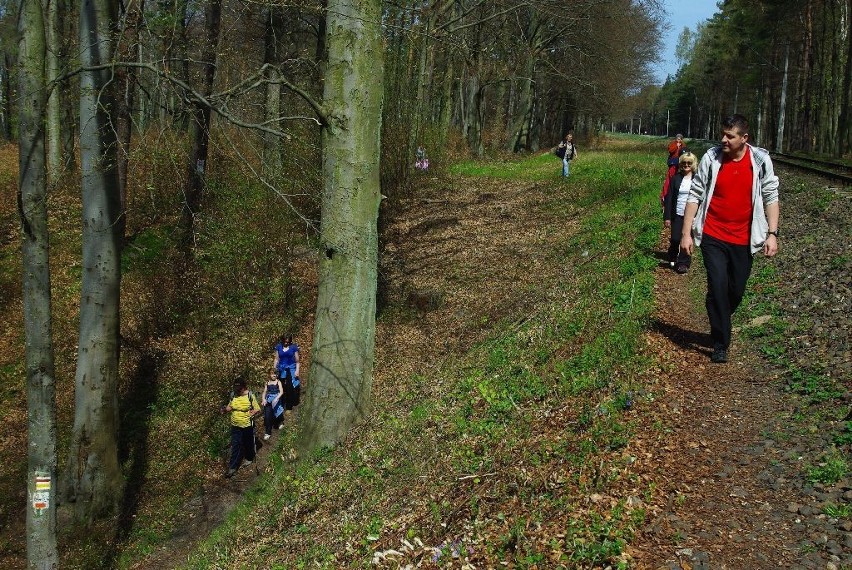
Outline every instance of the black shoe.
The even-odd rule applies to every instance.
[[[685,274],[689,271],[689,266],[683,263],[681,263],[677,265],[675,269],[676,273],[681,274]]]
[[[726,363],[728,360],[727,350],[720,347],[715,347],[711,355],[711,361],[714,363]]]

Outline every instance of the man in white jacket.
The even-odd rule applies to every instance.
[[[701,247],[708,285],[706,304],[713,342],[712,363],[727,363],[731,334],[731,317],[741,302],[752,267],[753,255],[762,249],[766,257],[774,256],[778,250],[777,236],[780,211],[778,193],[779,182],[767,151],[748,144],[748,121],[744,116],[735,114],[722,121],[722,143],[705,153],[694,176],[685,210],[681,249],[691,255],[696,245]]]

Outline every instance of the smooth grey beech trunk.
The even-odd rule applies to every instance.
[[[280,128],[281,104],[281,84],[277,82],[280,78],[280,73],[277,68],[279,61],[278,49],[279,35],[284,28],[276,7],[267,7],[264,13],[265,26],[264,45],[264,63],[273,66],[266,71],[265,78],[271,82],[266,85],[265,100],[265,117],[266,123],[274,128]],[[281,142],[280,137],[271,133],[263,133],[263,170],[266,176],[280,176],[282,167]]]
[[[22,0],[18,17],[19,164],[20,168],[18,204],[22,231],[23,297],[27,391],[28,441],[27,499],[26,514],[28,568],[33,569],[54,569],[58,562],[56,535],[56,472],[57,468],[54,358],[52,344],[48,228],[47,224],[45,148],[44,144],[45,96],[45,33],[41,0]]]
[[[211,120],[211,108],[197,101],[190,111],[191,120],[190,127],[192,144],[189,157],[188,185],[183,213],[183,224],[186,231],[186,244],[190,246],[194,245],[194,241],[196,216],[200,210],[206,184],[207,162],[208,158]],[[201,91],[205,98],[212,94],[216,73],[217,51],[221,27],[222,0],[211,0],[205,10],[205,42],[202,51],[202,60],[204,64],[203,81]]]
[[[60,94],[62,89],[58,86],[54,86],[50,92],[47,104],[47,160],[49,180],[52,184],[56,182],[62,169],[61,112]],[[48,83],[55,81],[59,76],[61,47],[60,32],[60,0],[46,0],[46,26],[45,30],[46,44],[45,56],[46,60],[46,79]]]
[[[381,40],[381,0],[329,0],[326,20],[328,59],[325,71],[324,104],[327,121],[323,134],[323,170],[324,184],[321,209],[320,263],[319,287],[311,361],[311,377],[299,423],[299,441],[302,452],[337,444],[355,423],[364,418],[369,410],[374,356],[377,271],[377,217],[381,197],[379,163],[383,84],[383,48]]]
[[[82,276],[80,310],[80,329],[75,386],[75,417],[64,486],[68,500],[74,501],[76,520],[87,521],[114,512],[123,491],[123,479],[117,456],[118,413],[117,392],[119,345],[120,229],[120,192],[116,166],[116,140],[109,114],[113,107],[109,70],[85,70],[109,62],[112,54],[112,29],[118,5],[112,0],[83,0],[80,13],[80,59],[84,71],[80,73],[80,154],[81,160],[83,228]]]
[[[518,55],[523,58],[523,66],[521,72],[521,78],[518,93],[518,103],[509,124],[506,150],[510,152],[516,152],[522,148],[530,149],[530,138],[531,124],[533,120],[533,84],[535,72],[535,62],[539,55],[541,39],[540,37],[541,31],[538,11],[533,9],[530,14],[527,28],[528,48]]]

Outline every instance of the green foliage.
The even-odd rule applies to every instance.
[[[507,179],[530,180],[542,180],[555,178],[561,174],[561,160],[549,153],[541,153],[527,160],[477,161],[470,160],[457,163],[451,166],[450,173],[454,175]]]
[[[162,261],[176,246],[171,236],[167,235],[162,227],[152,227],[136,235],[122,250],[121,270],[123,277],[137,270],[149,272],[157,271]]]
[[[842,519],[848,519],[852,518],[852,504],[848,503],[835,504],[833,503],[828,503],[823,507],[822,512],[831,518]]]
[[[852,445],[852,421],[847,421],[842,429],[835,435],[834,439],[834,443],[839,446],[848,445]]]
[[[831,485],[843,479],[849,472],[849,465],[846,458],[839,451],[834,451],[825,457],[823,461],[817,465],[808,467],[806,470],[807,477],[810,482]]]
[[[802,371],[796,368],[792,368],[790,374],[789,389],[794,392],[806,396],[809,402],[815,404],[834,399],[842,396],[842,392],[836,382],[831,377],[821,374],[811,373]]]

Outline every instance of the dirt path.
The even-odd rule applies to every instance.
[[[278,439],[285,430],[294,429],[296,416],[288,412],[280,430],[273,430],[272,438],[264,443],[258,448],[255,461],[252,465],[240,468],[233,478],[224,478],[228,449],[224,450],[222,469],[214,475],[208,478],[199,493],[181,508],[181,518],[169,539],[131,567],[137,569],[151,569],[164,570],[178,567],[185,564],[191,551],[218,526],[224,522],[228,514],[243,498],[244,492],[264,473],[269,469],[270,454],[276,452]],[[259,419],[256,423],[256,432],[259,437],[263,436],[263,420]],[[289,450],[284,453],[294,453]]]
[[[824,441],[790,433],[799,402],[784,392],[785,382],[778,371],[770,370],[750,343],[736,334],[730,361],[727,365],[711,365],[708,348],[706,315],[689,290],[703,288],[704,280],[700,266],[684,277],[661,266],[656,281],[657,317],[647,336],[648,350],[663,364],[636,441],[640,474],[655,485],[654,499],[649,503],[647,524],[631,546],[632,568],[685,570],[822,569],[852,568],[852,524],[823,515],[824,505],[852,501],[852,488],[844,481],[830,489],[806,484],[803,473],[806,462],[814,462]],[[560,270],[546,265],[535,252],[547,249],[555,237],[543,231],[524,231],[543,222],[531,214],[529,184],[500,182],[499,192],[487,186],[450,192],[442,188],[402,209],[390,232],[394,233],[383,256],[383,269],[398,286],[389,292],[392,307],[408,307],[412,317],[392,327],[380,324],[377,334],[377,356],[385,365],[376,375],[375,398],[392,402],[394,375],[410,376],[439,338],[441,351],[453,352],[471,344],[480,334],[476,319],[501,307],[536,303],[523,295],[523,274],[546,275]],[[198,540],[219,524],[258,474],[264,472],[266,453],[275,448],[274,441],[261,452],[255,469],[243,473],[232,482],[213,481],[187,506],[180,530],[164,546],[135,567],[139,568],[169,568],[182,561]],[[814,230],[805,219],[802,236]],[[784,245],[796,250],[793,234]],[[444,334],[453,325],[453,336]]]
[[[643,431],[653,450],[646,458],[646,466],[659,489],[649,520],[632,553],[640,568],[664,569],[785,569],[802,568],[839,569],[852,567],[852,539],[849,522],[830,518],[821,512],[829,503],[851,498],[845,482],[831,489],[803,482],[804,456],[814,452],[813,443],[791,431],[798,402],[784,392],[785,382],[758,357],[755,346],[735,334],[730,363],[719,365],[709,363],[709,335],[694,331],[709,331],[706,315],[690,296],[690,287],[703,290],[705,278],[700,267],[694,266],[689,276],[677,275],[662,264],[656,280],[657,320],[648,337],[649,348],[665,363],[655,412],[646,421]]]

